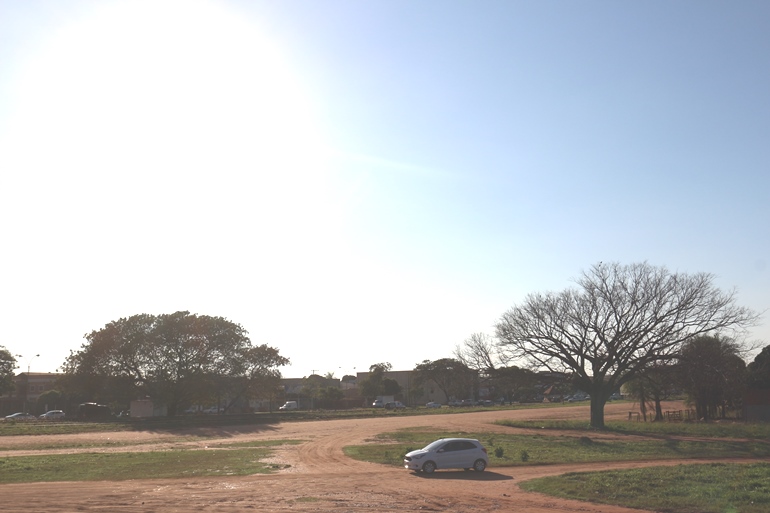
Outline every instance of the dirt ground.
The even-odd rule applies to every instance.
[[[352,460],[343,455],[343,446],[373,442],[373,437],[379,433],[410,427],[437,428],[447,432],[513,431],[490,423],[500,419],[546,419],[589,418],[588,405],[562,408],[497,411],[457,414],[282,423],[270,426],[220,428],[214,433],[218,438],[194,443],[199,445],[246,440],[299,439],[307,442],[279,448],[270,461],[289,466],[276,474],[241,477],[212,477],[154,480],[14,484],[0,486],[0,512],[141,512],[146,513],[193,512],[289,512],[326,511],[344,512],[435,511],[500,511],[608,513],[640,513],[636,510],[557,499],[522,491],[517,484],[532,478],[568,472],[682,463],[677,462],[636,462],[517,467],[489,467],[486,472],[440,471],[430,476],[414,474],[403,469]],[[169,439],[167,447],[179,446],[179,433],[122,432],[53,436],[47,438],[73,440],[80,437],[93,441],[95,437],[110,441],[146,443],[137,447],[125,446],[106,450],[162,450],[164,444],[146,444],[147,439],[159,442]],[[605,411],[607,420],[626,419],[631,406],[627,403],[609,403]],[[3,446],[28,443],[23,437],[3,437]],[[6,451],[0,457],[22,455],[21,451]],[[681,404],[671,402],[666,409],[682,409]]]

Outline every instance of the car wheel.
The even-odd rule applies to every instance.
[[[436,465],[433,461],[428,461],[424,463],[422,467],[422,471],[427,474],[432,474],[436,469]]]
[[[482,472],[485,470],[486,466],[486,462],[482,459],[478,459],[474,464],[473,469],[478,472]]]

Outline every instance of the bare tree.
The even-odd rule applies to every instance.
[[[460,345],[455,348],[454,354],[455,358],[469,368],[476,370],[482,373],[487,373],[506,363],[500,352],[499,347],[495,342],[493,338],[486,334],[478,332],[473,334],[469,337]]]
[[[598,263],[576,279],[577,287],[557,293],[529,294],[522,303],[505,312],[496,326],[497,338],[512,356],[526,359],[533,365],[553,371],[574,373],[575,385],[591,394],[591,427],[604,428],[604,407],[611,393],[655,363],[674,360],[684,342],[713,331],[740,331],[756,324],[759,315],[749,309],[735,306],[735,292],[722,292],[713,285],[713,275],[705,273],[690,274],[669,272],[665,267],[656,267],[646,263],[627,265]]]

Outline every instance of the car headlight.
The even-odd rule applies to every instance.
[[[424,454],[420,454],[412,456],[412,459],[418,460],[425,456]]]

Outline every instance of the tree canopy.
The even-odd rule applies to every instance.
[[[599,263],[583,273],[576,281],[577,286],[558,293],[537,293],[528,295],[522,303],[504,312],[496,326],[496,333],[502,347],[514,359],[524,359],[533,367],[572,373],[577,387],[591,394],[591,426],[599,428],[604,427],[604,405],[614,391],[655,363],[675,359],[683,343],[708,333],[734,330],[739,331],[755,324],[759,316],[752,311],[735,305],[735,292],[724,292],[713,286],[714,277],[707,273],[688,274],[670,272],[665,268],[643,263],[627,265]]]
[[[13,379],[15,374],[15,370],[17,366],[15,357],[4,347],[0,345],[0,396],[4,395],[14,389],[14,383]]]
[[[770,344],[762,349],[760,353],[755,358],[747,367],[748,375],[747,377],[748,385],[755,388],[764,389],[770,389]]]
[[[698,419],[707,420],[725,416],[727,406],[735,407],[740,403],[745,381],[746,365],[740,354],[740,348],[734,341],[720,336],[701,336],[685,342],[679,360],[679,380],[683,389],[695,406]]]
[[[379,395],[399,395],[401,392],[401,388],[397,381],[386,377],[386,373],[392,370],[392,365],[388,362],[384,362],[371,365],[369,371],[369,375],[362,379],[359,384],[362,396],[368,399],[373,398]]]
[[[78,352],[72,351],[63,366],[67,385],[82,392],[96,395],[107,389],[124,401],[142,393],[167,406],[169,415],[173,415],[179,407],[225,394],[229,397],[249,395],[258,388],[275,387],[280,376],[278,367],[289,364],[288,359],[279,355],[278,350],[265,345],[254,346],[241,326],[224,318],[192,314],[184,310],[171,314],[156,315],[140,314],[110,322],[103,328],[84,335],[87,341]]]
[[[415,367],[417,383],[422,384],[431,379],[445,395],[447,399],[454,398],[458,399],[463,398],[471,398],[474,394],[474,390],[477,386],[478,374],[475,370],[471,369],[462,362],[456,359],[448,358],[444,358],[434,361],[426,360],[419,364]]]

